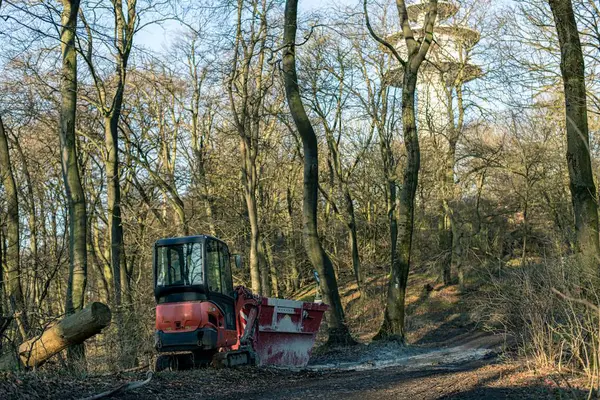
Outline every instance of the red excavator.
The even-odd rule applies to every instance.
[[[161,239],[156,242],[154,248],[154,293],[157,304],[156,317],[155,347],[159,353],[155,367],[156,371],[184,369],[209,364],[217,366],[232,366],[248,364],[290,366],[301,367],[307,364],[323,315],[329,306],[323,304],[282,299],[261,297],[242,286],[233,287],[232,264],[239,268],[242,260],[238,255],[231,255],[227,245],[219,239],[206,235],[193,236]]]

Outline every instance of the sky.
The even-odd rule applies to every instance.
[[[161,26],[157,25],[152,25],[142,30],[135,38],[136,44],[152,50],[159,51],[169,42],[169,37],[180,28],[180,24],[174,21],[170,21],[162,24]],[[327,8],[335,5],[356,4],[359,0],[299,0],[299,12],[309,12]]]
[[[145,29],[135,38],[136,44],[152,50],[159,51],[169,42],[169,37],[180,28],[180,24],[174,21],[164,23],[162,26],[156,25],[152,25]],[[361,4],[361,0],[299,0],[299,10],[301,13],[313,11],[330,9],[336,6],[351,5]],[[494,5],[503,5],[512,3],[516,0],[494,0]],[[409,0],[409,2],[415,2],[420,0]]]

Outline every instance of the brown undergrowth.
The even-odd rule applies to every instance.
[[[407,343],[412,344],[423,345],[439,343],[456,336],[476,329],[477,324],[473,317],[468,302],[472,296],[472,292],[463,292],[455,285],[445,286],[440,283],[437,275],[423,268],[411,272],[409,276],[408,291],[406,300],[407,314],[406,326],[407,330]],[[377,332],[382,322],[387,286],[387,275],[379,274],[366,279],[366,296],[361,295],[355,282],[349,282],[340,286],[340,293],[345,309],[346,320],[353,335],[359,342],[366,343],[370,342]],[[293,295],[297,299],[310,301],[314,299],[315,291],[314,286]],[[319,342],[323,341],[326,330],[327,321],[325,320],[319,336]]]

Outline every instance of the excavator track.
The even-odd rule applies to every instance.
[[[178,371],[211,366],[215,368],[227,368],[248,365],[256,365],[256,356],[250,347],[245,346],[238,350],[219,352],[196,352],[174,353],[160,354],[155,361],[155,372],[168,371]]]
[[[188,370],[190,369],[206,367],[210,365],[215,354],[214,352],[187,352],[183,353],[171,353],[161,354],[156,358],[155,365],[155,372],[168,371],[173,371]]]
[[[245,365],[256,365],[256,356],[252,349],[248,347],[243,347],[238,350],[222,352],[217,353],[213,358],[211,364],[213,367],[220,368],[224,368],[240,366]]]

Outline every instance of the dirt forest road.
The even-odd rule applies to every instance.
[[[306,379],[281,379],[275,384],[253,390],[243,391],[243,399],[353,399],[359,400],[402,399],[485,399],[528,398],[534,399],[547,398],[556,398],[555,391],[546,386],[531,385],[515,387],[507,387],[501,382],[503,374],[511,374],[511,368],[504,366],[487,366],[480,363],[471,363],[458,368],[433,368],[417,371],[407,371],[403,368],[395,367],[366,371],[339,372],[306,377]],[[214,399],[224,399],[228,396],[219,396]]]
[[[213,371],[212,379],[197,371],[160,375],[151,385],[117,398],[130,399],[213,399],[217,400],[248,399],[282,400],[287,399],[345,399],[368,400],[401,399],[551,399],[560,398],[557,387],[547,380],[534,378],[522,372],[520,366],[513,364],[491,364],[487,361],[477,361],[458,366],[449,366],[412,371],[408,371],[405,367],[392,367],[372,370],[327,372],[306,372],[292,373],[246,368],[236,371]],[[584,392],[578,392],[575,397],[583,398]]]
[[[244,367],[232,369],[204,369],[157,373],[147,385],[130,391],[113,395],[111,399],[212,399],[216,400],[251,399],[281,400],[286,399],[354,399],[361,400],[410,399],[533,399],[585,398],[586,392],[564,388],[568,386],[552,375],[535,374],[523,367],[523,363],[501,361],[497,355],[499,344],[497,340],[488,336],[469,336],[446,346],[414,347],[410,346],[374,345],[358,347],[316,356],[307,369],[296,371],[268,368]],[[83,399],[115,388],[128,382],[144,379],[144,371],[133,374],[79,377],[67,374],[33,373],[0,377],[0,399]]]
[[[455,338],[452,343],[440,346],[418,347],[407,347],[390,344],[379,345],[375,344],[314,357],[307,370],[297,372],[278,370],[249,368],[236,372],[230,371],[217,371],[223,385],[193,385],[199,392],[186,394],[182,391],[177,391],[177,395],[190,399],[265,399],[272,400],[295,399],[345,399],[368,400],[401,399],[553,399],[557,398],[558,390],[557,384],[549,378],[537,378],[518,363],[501,363],[498,356],[502,346],[502,340],[494,336],[466,334]],[[167,386],[173,388],[194,380],[193,376],[202,371],[191,371],[190,381],[180,374],[158,378],[169,382]],[[583,392],[570,392],[577,398]],[[131,399],[142,398],[132,394]],[[228,382],[226,376],[233,380]]]
[[[408,370],[404,367],[391,367],[380,369],[357,371],[318,372],[312,371],[292,372],[253,368],[219,370],[209,369],[156,374],[149,384],[131,391],[114,395],[110,399],[193,399],[202,400],[263,399],[268,400],[299,399],[346,399],[369,400],[402,399],[530,399],[586,398],[583,391],[565,393],[563,388],[560,395],[554,382],[546,378],[537,378],[522,369],[520,365],[511,363],[495,364],[486,360],[467,363],[459,366],[432,367],[420,370]],[[0,398],[13,400],[28,399],[82,399],[109,390],[136,379],[143,379],[143,374],[114,377],[90,377],[83,379],[29,374],[23,379],[0,380]]]

